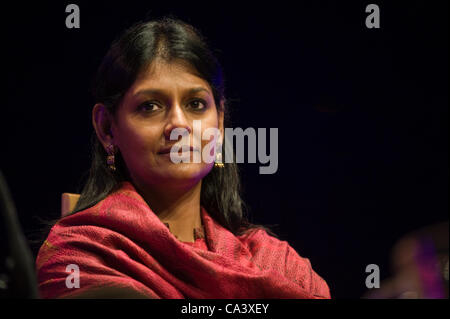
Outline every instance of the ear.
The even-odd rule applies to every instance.
[[[106,108],[104,104],[100,103],[96,103],[92,111],[92,123],[96,132],[97,136],[99,140],[102,144],[105,149],[109,144],[114,144],[114,138],[112,132],[113,125],[113,121],[112,117],[109,112]]]
[[[221,139],[220,142],[223,146],[224,138],[224,120],[225,104],[225,100],[222,99],[220,103],[220,106],[218,110],[218,127],[221,135]]]

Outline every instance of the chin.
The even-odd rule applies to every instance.
[[[191,183],[196,184],[210,172],[214,164],[198,163],[180,163],[178,164],[173,164],[165,167],[161,167],[157,175],[159,175],[159,180],[164,184],[172,182],[175,182],[180,184],[184,184],[184,182],[191,184]]]
[[[209,173],[212,167],[213,166],[203,163],[178,163],[180,164],[175,164],[167,168],[168,174],[176,179],[201,179]]]

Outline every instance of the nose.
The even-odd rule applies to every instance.
[[[169,111],[167,115],[167,120],[166,124],[164,128],[164,133],[166,140],[170,140],[170,135],[173,130],[177,128],[179,128],[186,129],[189,134],[193,131],[188,121],[184,112],[181,107],[177,104],[175,105],[169,109]],[[181,138],[180,136],[179,139]]]

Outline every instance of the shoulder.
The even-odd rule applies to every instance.
[[[252,253],[257,253],[263,250],[284,250],[288,249],[288,245],[287,241],[281,240],[272,235],[267,232],[267,230],[261,227],[249,229],[242,235],[238,237],[247,247]]]
[[[62,219],[54,225],[40,249],[36,259],[36,271],[40,293],[43,298],[54,298],[74,295],[101,287],[117,286],[152,295],[152,292],[145,288],[143,284],[128,275],[140,267],[138,260],[145,254],[144,248],[140,247],[126,236],[99,223],[82,224],[72,215]],[[75,266],[85,289],[68,289],[66,282],[68,275],[68,266]],[[127,273],[122,272],[123,263],[127,263]]]
[[[135,250],[135,246],[131,239],[127,236],[127,232],[123,231],[124,225],[115,214],[102,213],[101,202],[99,204],[86,209],[64,217],[57,221],[50,231],[40,248],[36,260],[36,266],[38,273],[45,271],[53,271],[54,267],[60,266],[63,261],[66,264],[85,261],[101,260],[104,256],[113,257],[120,251]]]

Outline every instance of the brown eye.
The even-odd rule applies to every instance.
[[[195,110],[201,111],[205,109],[206,109],[206,102],[204,100],[198,99],[196,100],[194,100],[189,103],[190,108],[194,109]]]
[[[143,103],[139,106],[139,110],[141,110],[145,112],[151,112],[155,111],[159,108],[161,108],[158,104],[154,102],[148,101]]]

